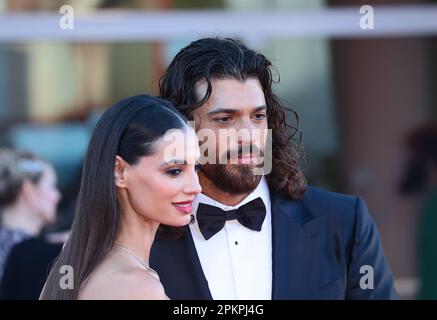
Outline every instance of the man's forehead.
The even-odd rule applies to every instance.
[[[242,86],[249,85],[256,86],[262,89],[259,79],[255,77],[250,77],[244,80],[242,80],[230,77],[231,78],[213,78],[209,79],[213,91],[219,87],[223,88],[225,87],[238,85]],[[206,78],[202,78],[196,82],[195,87],[196,92],[200,94],[205,95],[207,90],[207,83]]]
[[[212,89],[211,95],[204,105],[200,109],[205,112],[209,112],[212,108],[233,109],[237,110],[249,108],[255,109],[266,105],[263,91],[258,79],[254,78],[250,78],[243,81],[235,79],[215,79],[211,81]],[[196,94],[199,101],[206,95],[207,89],[207,84],[206,80],[200,80],[196,85]]]

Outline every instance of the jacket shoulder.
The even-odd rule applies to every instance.
[[[341,217],[346,216],[355,215],[360,199],[359,197],[351,195],[333,192],[320,189],[313,187],[308,187],[308,188],[304,195],[303,201],[305,205],[317,215],[324,214],[333,214],[337,215]]]
[[[309,187],[306,192],[302,200],[314,216],[318,216],[322,218],[326,221],[326,226],[331,232],[336,231],[344,241],[344,245],[351,245],[351,244],[356,236],[357,229],[364,225],[369,226],[373,225],[373,219],[369,213],[365,202],[361,197],[345,194],[332,192],[312,187]]]

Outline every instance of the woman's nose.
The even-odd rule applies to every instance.
[[[188,180],[185,188],[185,192],[191,194],[197,194],[201,192],[202,190],[201,186],[199,182],[198,173],[193,170],[192,174],[191,172],[190,175],[189,180]]]

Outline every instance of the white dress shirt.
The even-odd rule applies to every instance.
[[[224,228],[206,241],[198,227],[197,220],[189,226],[203,271],[206,277],[213,299],[220,300],[227,299],[236,300],[243,299],[254,300],[263,299],[267,300],[271,299],[272,283],[272,246],[271,207],[269,190],[267,180],[263,176],[256,189],[251,193],[240,203],[234,206],[227,206],[203,194],[199,194],[193,204],[193,213],[196,214],[199,203],[212,205],[226,211],[236,209],[260,196],[266,207],[266,216],[261,231],[253,231],[243,226],[236,220],[226,221]]]

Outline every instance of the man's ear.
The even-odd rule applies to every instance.
[[[116,186],[120,188],[125,188],[127,187],[126,178],[126,169],[128,165],[120,156],[116,155],[114,173]]]

